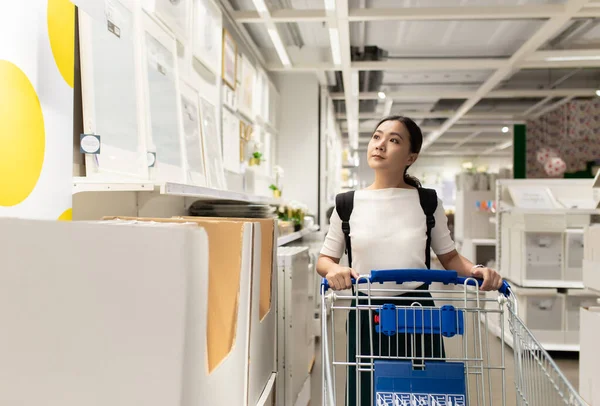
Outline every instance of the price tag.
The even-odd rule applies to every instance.
[[[80,134],[80,152],[87,154],[100,154],[101,148],[101,138],[99,135],[91,134]]]

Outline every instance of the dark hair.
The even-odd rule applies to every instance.
[[[389,116],[380,121],[375,128],[374,133],[382,123],[389,121],[396,121],[402,123],[407,128],[410,138],[410,147],[411,153],[420,153],[423,142],[423,135],[419,126],[410,118],[402,116]],[[410,165],[404,169],[404,181],[406,184],[416,188],[421,188],[422,186],[420,182],[417,178],[410,175],[407,172]]]

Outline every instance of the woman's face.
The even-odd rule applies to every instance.
[[[392,120],[381,123],[374,133],[368,145],[368,163],[371,168],[377,170],[384,170],[399,171],[403,172],[406,167],[413,164],[418,154],[411,153],[410,146],[410,136],[408,131],[404,124],[398,121],[390,121]]]

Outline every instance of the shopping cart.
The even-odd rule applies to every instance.
[[[323,279],[321,290],[323,387],[322,405],[430,406],[499,405],[586,405],[536,339],[518,317],[517,303],[507,282],[493,295],[486,295],[477,289],[481,280],[459,277],[455,271],[421,270],[376,270],[351,282],[356,284],[353,295],[329,291],[327,280]],[[344,337],[350,349],[347,354],[340,350],[332,336],[340,326],[335,314],[342,311],[348,315]],[[505,323],[508,327],[507,336],[512,336],[514,363],[505,361]],[[494,320],[500,331],[499,342],[489,338],[489,326]],[[513,366],[514,387],[506,386],[507,374]],[[402,283],[417,282],[424,284],[415,290]],[[430,287],[432,282],[441,282],[436,291]],[[339,384],[344,386],[341,391],[336,390],[336,377]],[[436,300],[426,299],[427,291]],[[506,319],[505,307],[509,310]]]

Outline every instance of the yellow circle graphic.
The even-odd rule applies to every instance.
[[[0,206],[14,206],[25,200],[33,190],[37,183],[43,167],[45,147],[45,133],[42,109],[37,95],[33,86],[25,74],[16,66],[10,62],[0,59]]]
[[[53,55],[57,66],[64,79],[70,87],[74,87],[74,54],[75,32],[75,7],[70,0],[48,0],[47,16],[48,30],[48,34]]]
[[[72,221],[73,214],[72,209],[73,208],[69,208],[62,213],[58,219],[60,221]]]

